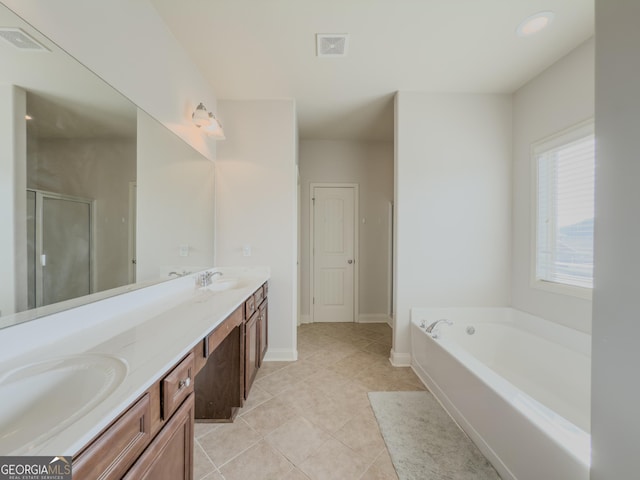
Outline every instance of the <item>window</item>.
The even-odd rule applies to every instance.
[[[593,122],[589,122],[533,145],[533,154],[536,171],[535,259],[534,282],[536,287],[582,296],[588,296],[593,285],[594,182],[595,176],[595,146]]]

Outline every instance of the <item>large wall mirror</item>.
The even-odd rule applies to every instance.
[[[150,284],[177,275],[213,265],[213,164],[5,7],[0,4],[0,223],[0,328]],[[204,207],[194,210],[194,203]]]

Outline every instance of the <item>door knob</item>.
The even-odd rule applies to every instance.
[[[351,260],[350,258],[347,262],[349,263],[347,264],[352,264],[353,262],[352,258]]]

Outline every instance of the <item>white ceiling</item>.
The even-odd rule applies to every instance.
[[[170,29],[209,81],[219,99],[296,98],[301,138],[389,140],[393,137],[393,93],[398,90],[441,92],[512,92],[594,34],[594,0],[179,0],[151,0]],[[346,58],[319,58],[315,56],[315,33],[350,33],[349,48]],[[555,19],[548,29],[534,37],[522,38],[515,35],[516,26],[527,16],[545,10],[555,11]]]

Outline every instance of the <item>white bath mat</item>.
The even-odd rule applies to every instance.
[[[494,480],[501,478],[478,449],[458,427],[429,392],[369,392],[369,399],[398,476],[400,480]]]

